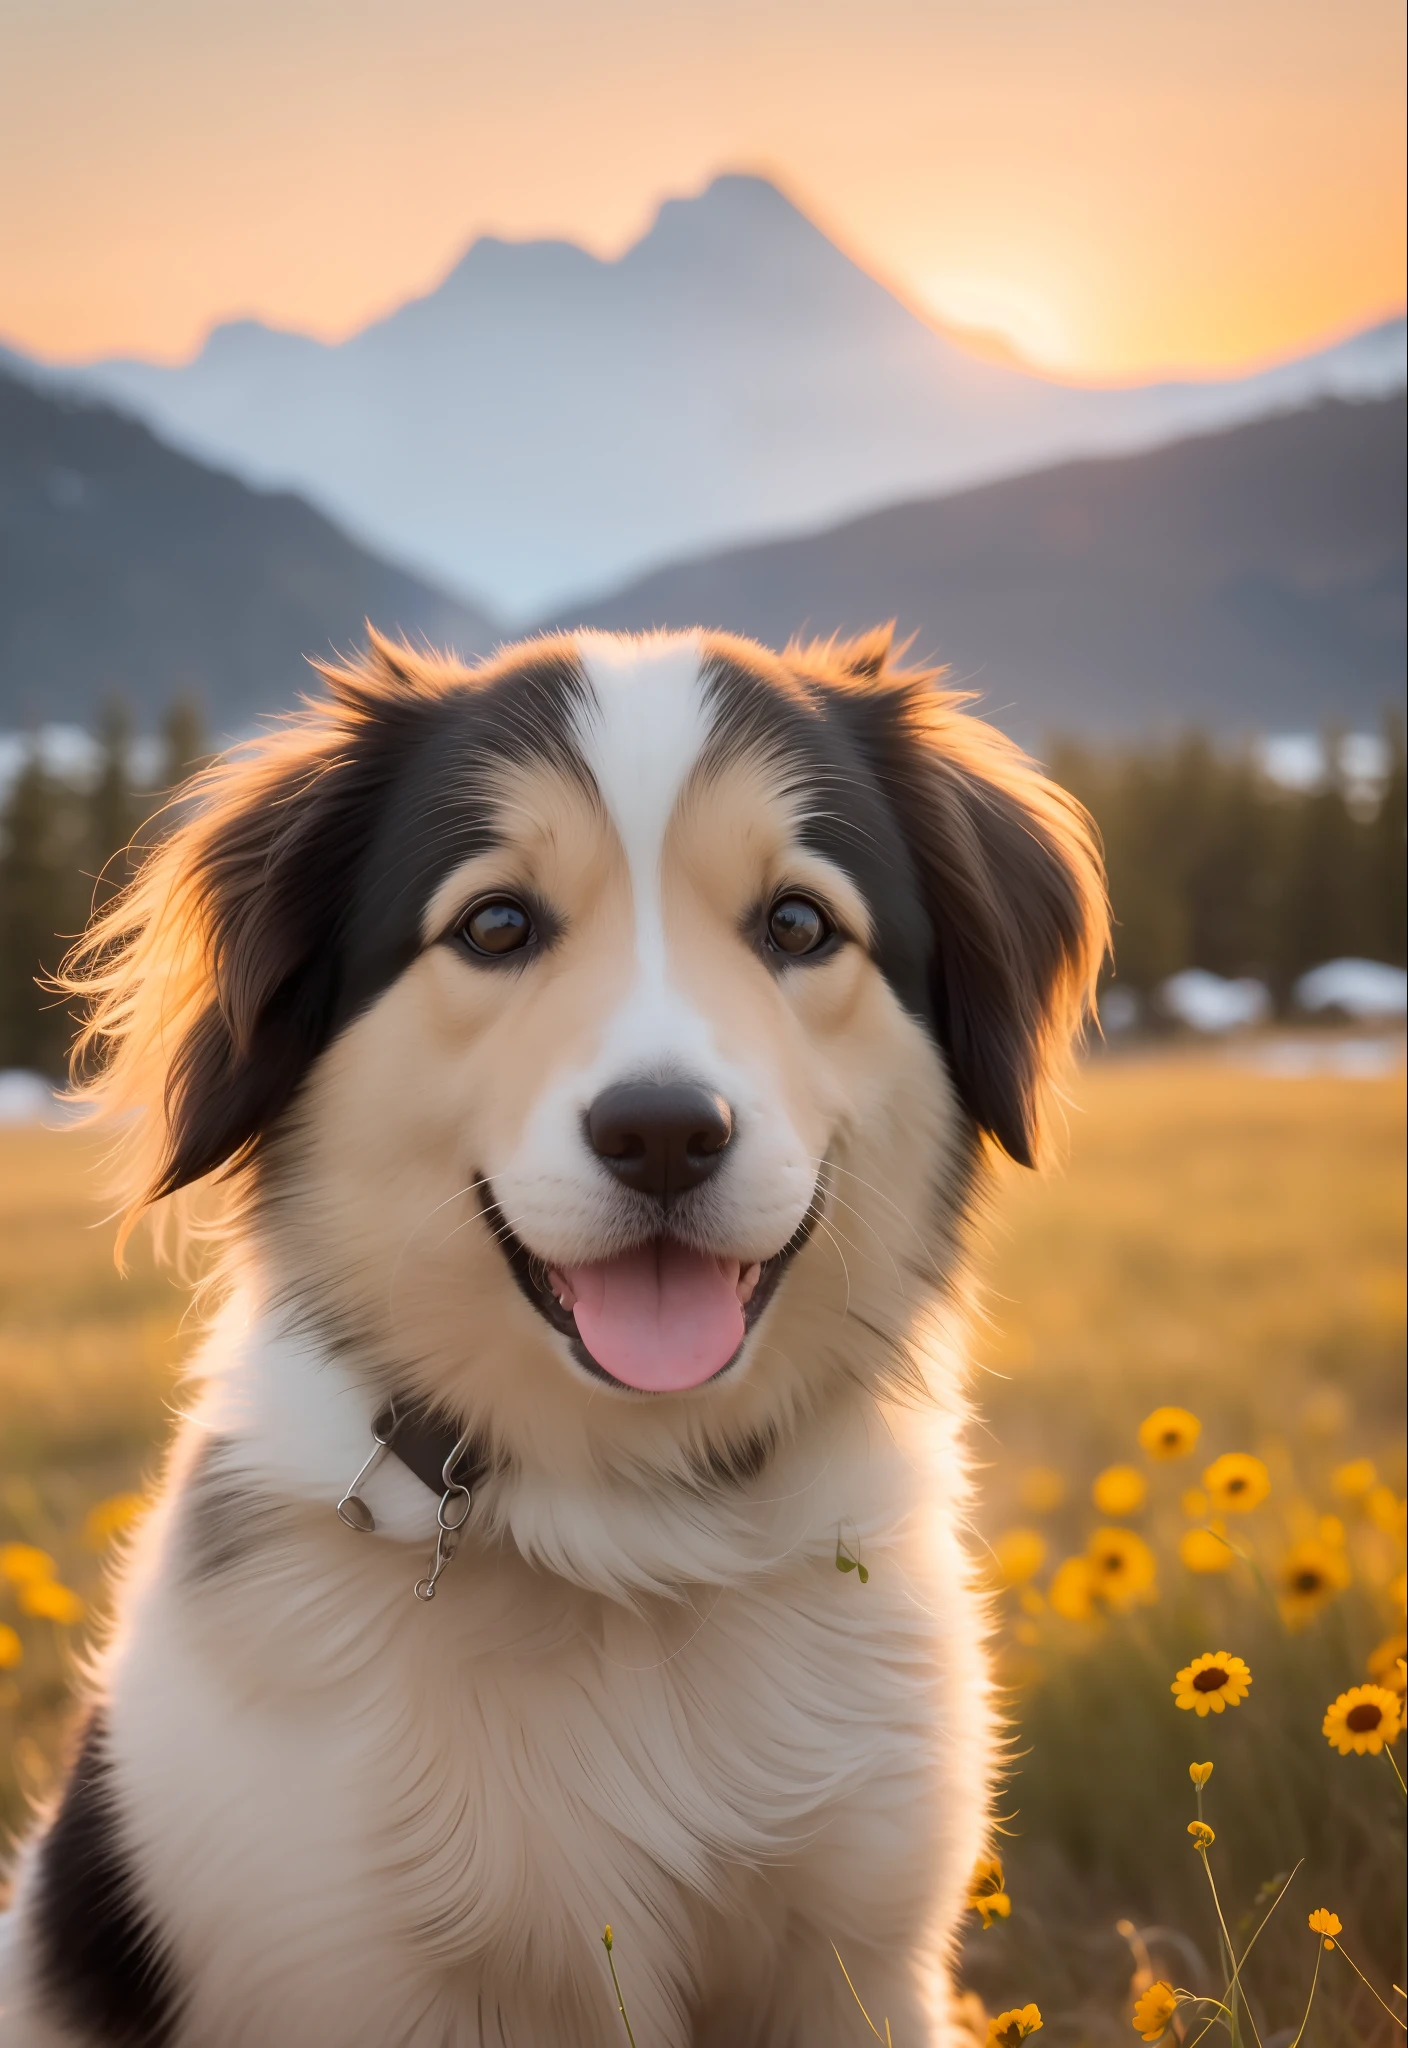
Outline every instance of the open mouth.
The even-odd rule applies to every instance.
[[[820,1214],[823,1198],[820,1182],[806,1215],[791,1239],[768,1260],[746,1264],[736,1258],[699,1251],[663,1234],[604,1261],[549,1266],[516,1237],[491,1198],[483,1213],[523,1294],[554,1329],[569,1339],[577,1362],[607,1383],[647,1393],[680,1393],[720,1377],[736,1360],[789,1265],[809,1239]]]

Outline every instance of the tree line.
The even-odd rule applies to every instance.
[[[1333,734],[1324,743],[1325,773],[1311,789],[1288,789],[1267,776],[1251,749],[1225,749],[1196,732],[1173,742],[1101,746],[1065,740],[1049,749],[1050,770],[1091,810],[1103,837],[1115,920],[1115,970],[1119,983],[1147,999],[1167,976],[1187,966],[1262,979],[1284,1011],[1297,976],[1327,959],[1351,954],[1404,965],[1408,852],[1404,728],[1396,718],[1385,725],[1386,771],[1372,792],[1350,777]],[[20,1067],[59,1077],[64,1070],[74,1019],[42,985],[91,914],[128,880],[161,824],[161,809],[201,760],[201,723],[192,705],[173,705],[162,728],[163,763],[154,787],[133,784],[130,722],[120,704],[110,706],[99,728],[96,772],[83,779],[57,774],[37,746],[30,749],[0,809],[0,1069]]]

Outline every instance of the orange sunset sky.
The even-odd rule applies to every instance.
[[[437,280],[475,233],[569,236],[608,256],[638,235],[661,195],[693,191],[720,167],[768,170],[852,252],[934,314],[999,331],[1045,368],[1095,380],[1218,370],[1290,353],[1400,308],[1404,295],[1404,4],[1394,0],[766,0],[215,0],[0,0],[0,337],[54,359],[123,352],[181,358],[216,320],[246,313],[336,338]]]

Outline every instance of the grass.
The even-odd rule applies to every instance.
[[[1247,1970],[1264,2048],[1292,2039],[1318,1953],[1305,1914],[1323,1904],[1340,1913],[1348,1951],[1384,1991],[1402,1972],[1402,1807],[1384,1757],[1338,1757],[1318,1733],[1328,1700],[1363,1678],[1366,1655],[1394,1626],[1392,1576],[1402,1569],[1402,1538],[1333,1495],[1331,1473],[1362,1454],[1403,1494],[1404,1079],[1272,1079],[1208,1052],[1093,1060],[1077,1079],[1064,1165],[1046,1179],[1006,1174],[987,1226],[988,1313],[976,1339],[985,1533],[1031,1529],[1047,1555],[1027,1583],[999,1594],[1000,1655],[1015,1727],[1004,1852],[1012,1916],[965,1942],[964,1979],[989,2010],[1039,2003],[1051,2043],[1127,2042],[1135,1954],[1118,1921],[1147,1943],[1158,1974],[1214,1990],[1218,1937],[1205,1875],[1184,1831],[1195,1810],[1187,1763],[1215,1760],[1204,1808],[1219,1837],[1210,1856],[1234,1938],[1265,1908],[1267,1884],[1306,1859]],[[126,1282],[112,1272],[110,1226],[94,1226],[92,1145],[80,1132],[0,1132],[0,1537],[39,1545],[98,1617],[102,1564],[83,1527],[93,1503],[141,1485],[157,1469],[183,1347],[183,1297],[138,1249]],[[1294,1539],[1319,1540],[1325,1514],[1341,1517],[1354,1583],[1290,1632],[1246,1565],[1198,1576],[1178,1562],[1183,1493],[1212,1456],[1228,1449],[1258,1454],[1273,1479],[1270,1499],[1227,1529],[1269,1575]],[[0,1614],[23,1637],[24,1661],[0,1679],[0,1819],[13,1826],[51,1779],[63,1749],[67,1694],[84,1631],[23,1615],[7,1587]],[[1054,1567],[1111,1519],[1143,1535],[1157,1560],[1157,1599],[1077,1622],[1054,1612],[1045,1596]],[[1333,1955],[1326,1955],[1306,2048],[1402,2039]],[[1172,1673],[1202,1650],[1241,1653],[1256,1674],[1248,1700],[1201,1722],[1173,1707]],[[1204,1425],[1197,1451],[1179,1463],[1150,1466],[1135,1442],[1140,1418],[1164,1402],[1188,1407]],[[1095,1511],[1091,1480],[1111,1463],[1132,1463],[1151,1478],[1147,1503],[1119,1518]]]

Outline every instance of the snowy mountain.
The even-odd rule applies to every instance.
[[[197,358],[180,368],[120,360],[56,374],[133,411],[178,449],[228,468],[255,485],[296,489],[368,545],[518,620],[682,554],[795,531],[907,498],[1016,473],[1067,455],[1129,450],[1331,395],[1379,395],[1404,383],[1404,323],[1397,319],[1325,352],[1243,379],[1110,390],[1072,387],[976,356],[914,312],[826,238],[774,185],[755,177],[722,176],[695,198],[666,202],[646,235],[617,261],[601,261],[571,243],[476,241],[438,289],[336,346],[246,320],[215,329]]]

